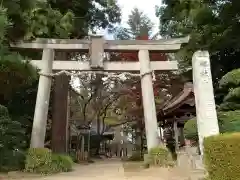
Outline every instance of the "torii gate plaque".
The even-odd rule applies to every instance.
[[[109,41],[105,41],[101,36],[93,36],[90,41],[84,40],[73,40],[65,39],[67,40],[55,39],[39,39],[30,43],[21,43],[12,46],[19,48],[43,49],[42,61],[38,60],[32,60],[31,63],[41,69],[36,103],[31,140],[31,147],[36,148],[44,147],[45,136],[50,92],[52,77],[47,75],[52,73],[52,70],[81,71],[88,71],[101,69],[105,71],[110,71],[114,72],[119,71],[140,71],[141,77],[141,83],[144,111],[144,115],[148,150],[159,145],[157,118],[156,117],[156,111],[153,88],[152,75],[152,71],[167,70],[174,70],[178,69],[178,65],[176,61],[150,61],[149,56],[149,51],[174,52],[180,49],[181,44],[189,42],[189,37],[183,38],[164,40],[129,40],[117,41],[113,40]],[[90,50],[90,62],[67,61],[54,61],[54,49],[63,50]],[[103,55],[104,51],[138,51],[139,62],[116,62],[113,61],[103,62]]]

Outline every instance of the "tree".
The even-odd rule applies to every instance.
[[[66,39],[67,31],[71,30],[73,24],[71,22],[73,18],[73,14],[68,11],[64,14],[61,14],[60,11],[52,9],[49,4],[44,1],[31,0],[31,1],[27,0],[27,1],[23,0],[15,1],[12,0],[8,1],[3,1],[1,5],[6,9],[6,13],[8,17],[11,22],[11,26],[8,27],[7,31],[7,35],[8,40],[12,41],[16,41],[20,39],[20,40],[24,38],[28,40],[33,38],[40,37],[45,37],[48,35],[49,38],[53,34],[63,35],[64,33]]]
[[[109,1],[60,1],[50,1],[20,0],[18,1],[10,0],[1,2],[1,18],[0,22],[1,26],[1,41],[0,54],[1,52],[0,71],[1,77],[0,79],[1,87],[5,87],[0,90],[0,102],[5,105],[11,107],[11,116],[22,116],[15,119],[22,119],[22,117],[27,117],[27,119],[33,119],[33,111],[31,110],[26,113],[26,111],[19,112],[19,103],[15,103],[10,99],[15,99],[18,93],[25,89],[25,98],[34,98],[32,99],[25,99],[26,102],[31,103],[31,109],[34,109],[35,104],[37,85],[37,70],[30,65],[31,64],[20,61],[24,58],[15,53],[9,48],[9,44],[14,41],[23,40],[31,40],[39,37],[42,38],[71,38],[82,37],[88,34],[88,30],[94,30],[97,28],[111,27],[113,23],[120,21],[120,10],[115,0]],[[33,58],[39,57],[39,53],[32,53],[27,50],[26,49],[22,55]],[[35,86],[35,91],[32,85],[33,83]]]
[[[124,40],[129,39],[141,39],[146,40],[158,37],[156,35],[152,35],[153,26],[153,22],[141,11],[136,8],[135,9],[134,8],[129,16],[127,23],[128,27],[118,27],[116,28],[116,32],[114,35],[116,39]],[[155,96],[157,97],[161,96],[163,102],[165,97],[166,98],[173,96],[178,93],[179,89],[179,83],[180,79],[177,73],[175,72],[161,72],[161,74],[156,74],[156,80],[154,83]],[[141,98],[141,90],[139,78],[138,79],[132,78],[133,83],[131,85],[131,79],[130,79],[125,83],[130,83],[130,86],[135,87],[134,92],[132,88],[132,94],[134,94],[138,96],[139,97],[135,99]],[[116,55],[123,61],[136,61],[138,60],[137,53],[124,53],[126,52]],[[165,54],[159,53],[154,53],[156,54],[151,53],[150,55],[150,59],[160,61],[158,60],[164,61],[170,59],[171,57]],[[174,88],[170,86],[172,84],[177,86]],[[168,90],[166,91],[159,91],[161,90]]]
[[[125,40],[132,39],[136,39],[137,37],[141,37],[145,36],[149,37],[151,35],[153,28],[153,24],[151,21],[143,12],[136,8],[134,8],[131,12],[131,14],[129,15],[127,23],[128,27],[118,27],[114,30],[116,31],[114,34],[115,39]]]
[[[194,51],[201,49],[209,50],[211,56],[211,60],[213,79],[215,87],[217,87],[219,79],[225,74],[233,69],[240,66],[239,62],[235,60],[239,57],[239,40],[240,36],[237,32],[239,25],[238,19],[240,3],[236,0],[230,1],[219,0],[209,1],[194,0],[196,1],[184,0],[178,0],[174,1],[170,0],[163,0],[163,6],[158,8],[157,13],[161,23],[160,30],[162,36],[167,38],[170,37],[174,37],[190,35],[191,38],[189,43],[183,47],[181,51],[178,54],[178,58],[181,59],[181,64],[183,69],[187,69],[191,64],[191,58]]]
[[[70,11],[75,15],[74,22],[74,29],[71,34],[70,37],[75,37],[77,38],[88,35],[89,30],[94,32],[98,29],[101,28],[106,29],[107,27],[110,31],[112,29],[114,24],[120,22],[121,18],[121,12],[116,0],[105,0],[101,1],[97,0],[80,0],[82,1],[76,0],[71,1],[65,0],[48,0],[49,5],[50,4],[53,9],[60,10],[60,12],[64,14]]]
[[[9,0],[7,1],[2,1],[1,4],[1,9],[2,7],[5,11],[5,15],[8,17],[9,21],[9,25],[6,29],[6,36],[8,40],[15,41],[21,39],[26,33],[27,26],[24,19],[24,13],[34,8],[37,2],[36,0],[21,0],[17,1],[13,0]],[[3,15],[3,13],[0,14]]]
[[[77,117],[73,119],[80,119],[82,124],[87,125],[93,122],[93,121],[97,121],[94,123],[101,122],[99,121],[104,122],[104,119],[107,118],[108,112],[106,112],[110,109],[112,109],[112,105],[120,98],[121,94],[119,90],[120,82],[114,80],[106,79],[108,78],[98,74],[83,74],[85,75],[80,75],[81,79],[79,82],[79,86],[77,87],[73,87],[75,96],[73,96],[73,101],[74,107],[76,106],[77,107],[72,109],[78,112],[74,112]],[[100,129],[99,132],[100,134]]]
[[[0,162],[0,171],[8,171],[17,170],[20,168],[24,167],[24,159],[23,152],[22,152],[26,147],[26,142],[24,136],[24,132],[23,128],[19,122],[11,120],[9,116],[7,108],[1,105],[0,106],[0,137],[1,135],[0,144],[0,152],[2,156],[1,155]]]
[[[240,108],[239,99],[240,101],[240,83],[239,79],[240,75],[240,69],[236,69],[229,72],[225,75],[222,78],[219,82],[219,86],[220,86],[218,90],[219,94],[218,98],[222,100],[220,100],[220,105],[219,109],[225,111],[232,111],[239,110]]]
[[[18,1],[13,1],[3,1],[1,5],[0,14],[1,18],[0,22],[1,26],[1,31],[0,38],[1,44],[0,51],[1,57],[0,61],[1,65],[0,67],[1,79],[2,88],[0,93],[0,97],[1,103],[5,104],[10,98],[13,92],[16,92],[17,89],[22,88],[29,85],[37,80],[37,73],[36,68],[32,67],[28,62],[22,62],[23,57],[18,54],[13,52],[9,47],[10,41],[15,41],[21,39],[27,39],[27,40],[38,37],[46,37],[46,33],[49,36],[55,36],[57,35],[63,37],[71,31],[72,24],[70,23],[72,18],[71,12],[66,14],[67,15],[63,15],[55,11],[54,11],[43,2],[27,1],[20,0]]]
[[[80,128],[88,128],[91,124],[91,129],[95,135],[95,142],[96,154],[98,154],[100,146],[100,143],[103,139],[103,134],[111,128],[126,123],[130,120],[126,116],[126,97],[125,99],[126,94],[121,90],[124,88],[123,83],[120,79],[112,78],[111,76],[107,76],[98,74],[84,74],[80,75],[80,79],[79,86],[74,88],[71,99],[71,118],[74,124],[73,125]]]
[[[8,30],[8,36],[13,42],[24,37],[28,39],[40,37],[59,38],[68,38],[73,37],[77,38],[82,37],[88,35],[89,30],[94,31],[99,28],[112,28],[114,23],[120,22],[121,14],[120,9],[118,5],[115,0],[105,1],[87,0],[81,1],[75,0],[71,1],[63,0],[46,0],[48,1],[26,0],[28,1],[20,0],[18,1],[10,0],[8,1],[3,1],[2,7],[6,8],[8,16],[11,21],[12,25]]]
[[[0,91],[0,99],[1,103],[6,103],[10,98],[13,92],[14,92],[19,88],[23,87],[25,85],[31,85],[32,82],[36,80],[37,76],[36,69],[33,67],[27,62],[21,62],[22,58],[19,54],[11,52],[8,46],[9,41],[8,40],[8,29],[11,25],[10,20],[7,13],[8,12],[6,8],[1,7],[0,10],[0,14],[1,18],[0,22],[1,26],[0,39],[0,72],[1,76],[0,80],[1,86],[2,87]]]
[[[157,38],[157,35],[153,35],[152,32],[153,28],[153,24],[149,18],[142,12],[135,8],[129,16],[127,23],[128,27],[120,27],[116,28],[115,38],[124,40],[129,39],[148,40]],[[141,85],[140,78],[130,78],[125,81],[125,90],[128,95],[128,101],[133,103],[133,107],[128,113],[137,120],[133,126],[136,130],[136,134],[137,140],[139,147],[142,146],[142,140],[144,136],[144,123],[143,119],[144,119],[142,99]],[[160,110],[162,104],[167,100],[178,93],[182,84],[180,80],[181,80],[179,76],[174,72],[161,72],[158,74],[155,73],[154,89],[155,99],[157,111]],[[122,61],[138,61],[137,53],[129,53],[123,52],[118,55]],[[169,59],[168,55],[161,53],[150,53],[150,60],[155,61],[165,61]]]
[[[236,60],[240,57],[239,44],[240,35],[236,32],[239,28],[240,1],[234,0],[230,1],[220,0],[215,0],[211,1],[205,0],[197,0],[193,1],[189,0],[163,0],[163,6],[159,7],[156,13],[160,20],[160,31],[162,36],[166,38],[176,37],[190,35],[190,42],[181,49],[179,53],[176,55],[180,60],[181,67],[185,75],[191,77],[192,72],[187,70],[191,68],[191,61],[193,53],[197,50],[208,50],[210,53],[211,64],[215,94],[216,103],[218,108],[218,116],[220,132],[226,132],[239,131],[239,122],[237,121],[239,105],[238,100],[239,97],[238,70],[233,70],[240,68],[240,63]],[[197,137],[197,129],[189,129],[196,126],[196,121],[190,121],[185,124],[188,135],[195,138]],[[224,120],[222,120],[223,116],[225,116]],[[195,123],[193,127],[191,123]]]

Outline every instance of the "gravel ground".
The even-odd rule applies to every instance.
[[[16,172],[10,173],[8,178],[5,174],[1,179],[0,175],[0,180],[8,179],[29,180],[125,180],[167,180],[197,180],[204,175],[202,172],[188,172],[185,170],[177,168],[153,168],[145,169],[141,168],[141,164],[137,163],[123,162],[116,159],[112,159],[110,160],[101,160],[92,164],[86,165],[76,165],[73,172],[59,174],[45,177],[37,176]]]

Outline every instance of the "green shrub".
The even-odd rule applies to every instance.
[[[26,143],[24,140],[24,131],[20,123],[16,121],[11,120],[9,116],[8,109],[0,104],[0,171],[12,171],[19,170],[23,169],[24,166],[25,154],[23,151],[23,149]]]
[[[2,105],[0,105],[0,117],[9,117],[8,109],[4,106]]]
[[[73,151],[70,151],[69,155],[72,159],[74,163],[78,163],[78,158],[77,160],[76,152],[72,150]]]
[[[128,161],[143,161],[143,157],[141,156],[141,152],[140,151],[137,151],[133,152],[133,153],[128,159]]]
[[[218,114],[219,126],[221,133],[230,132],[240,132],[240,111],[238,110],[236,111],[220,112]]]
[[[67,172],[72,170],[73,163],[72,159],[68,156],[64,155],[54,154],[51,152],[51,150],[44,148],[40,148],[34,149],[36,148],[33,148],[29,149],[26,159],[25,170],[28,172],[38,173],[45,174],[51,174],[61,172]]]
[[[173,160],[170,152],[167,148],[159,146],[160,147],[152,148],[150,151],[148,156],[145,155],[145,161],[147,161],[151,164],[150,165],[165,167],[166,166],[171,166],[173,162]]]
[[[57,164],[58,169],[62,172],[68,172],[72,170],[73,162],[73,161],[70,156],[58,154],[53,154],[52,157],[52,162],[53,164]]]
[[[51,164],[52,160],[52,153],[49,149],[43,148],[39,149],[41,148],[36,149],[34,148],[30,148],[26,157],[25,171],[26,170],[28,172],[41,173],[45,174],[45,171],[48,171],[50,167],[48,166]]]
[[[205,137],[204,144],[204,161],[207,172],[208,170],[209,178],[212,180],[238,180],[240,177],[240,142],[240,133],[235,133],[231,134],[223,134],[206,138]]]
[[[22,170],[24,169],[25,157],[25,153],[21,151],[13,150],[7,150],[3,151],[4,150],[0,151],[0,172],[4,172],[15,171]]]
[[[20,123],[11,119],[9,115],[8,110],[7,108],[1,105],[0,106],[0,147],[0,151],[3,150],[12,150],[21,149],[25,146],[26,142],[24,140],[24,131]]]
[[[185,123],[184,128],[184,134],[186,139],[191,140],[196,142],[198,141],[198,137],[197,124],[196,118],[189,120]]]
[[[218,113],[218,120],[219,128],[221,133],[230,132],[240,132],[240,111],[236,110],[238,111],[219,112]],[[187,121],[184,126],[184,134],[187,140],[188,139],[196,142],[198,141],[197,122],[195,117],[194,119]]]

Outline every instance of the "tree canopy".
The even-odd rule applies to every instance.
[[[163,6],[158,8],[156,13],[160,20],[160,32],[163,37],[174,37],[190,35],[191,38],[189,43],[180,51],[178,55],[182,61],[181,63],[183,68],[189,67],[191,63],[191,58],[194,51],[202,49],[209,50],[211,57],[213,79],[216,86],[220,78],[229,71],[240,66],[239,61],[236,60],[240,56],[239,51],[239,41],[240,37],[238,30],[240,26],[239,24],[240,2],[237,0],[228,1],[222,0],[193,0],[163,0]]]
[[[140,10],[135,7],[131,12],[128,18],[126,26],[120,26],[116,27],[116,30],[114,35],[115,39],[123,40],[130,39],[145,39],[143,40],[151,39],[155,39],[158,37],[154,34],[152,34],[153,28],[153,23],[149,17]],[[174,72],[167,71],[163,71],[154,75],[157,77],[153,84],[154,88],[155,100],[156,101],[157,109],[159,109],[159,107],[162,103],[178,93],[182,85],[181,78],[179,75]],[[140,78],[131,77],[125,81],[125,91],[128,95],[128,101],[136,105],[134,107],[131,111],[132,115],[136,117],[137,120],[141,122],[143,118],[143,111],[141,85]],[[137,53],[122,53],[117,57],[121,57],[121,60],[132,61],[138,61]],[[150,55],[151,60],[158,61],[163,61],[168,59],[168,54],[155,53]]]
[[[151,35],[153,28],[153,23],[149,17],[137,8],[134,8],[131,12],[128,18],[127,25],[127,27],[122,27],[122,26],[115,28],[115,32],[114,35],[115,39],[125,40],[128,39],[135,39],[141,36],[145,36],[149,37]]]
[[[6,9],[8,18],[11,22],[11,25],[8,29],[8,36],[11,40],[15,41],[24,37],[28,39],[39,37],[59,38],[82,37],[88,35],[89,30],[94,31],[100,28],[112,28],[114,23],[120,22],[121,18],[121,12],[116,0],[103,0],[105,1],[91,0],[92,1],[86,0],[81,1],[75,0],[71,1],[63,0],[48,0],[44,1],[34,0],[19,0],[17,1],[11,0],[7,1],[3,1],[2,7]]]
[[[110,30],[113,28],[114,24],[120,22],[121,20],[121,12],[116,0],[80,0],[82,1],[76,0],[71,1],[65,0],[48,0],[48,2],[51,6],[54,9],[58,10],[62,13],[64,14],[68,12],[69,11],[73,13],[74,15],[74,28],[71,34],[71,37],[78,37],[78,38],[88,34],[89,30],[93,31],[93,32],[97,30],[99,28],[107,28]]]
[[[51,0],[47,1],[29,0],[10,0],[6,1],[2,1],[0,11],[0,53],[1,65],[0,63],[1,83],[4,88],[0,90],[1,101],[8,95],[15,91],[17,87],[21,88],[24,83],[31,83],[31,81],[36,81],[37,74],[36,73],[36,69],[31,66],[28,62],[22,62],[21,60],[27,57],[22,58],[19,54],[15,53],[9,48],[9,44],[13,41],[22,40],[31,40],[39,37],[48,38],[70,38],[88,35],[88,31],[93,31],[99,28],[111,28],[113,24],[119,22],[121,18],[120,8],[115,0],[97,1],[98,0],[86,1],[77,1]],[[31,56],[31,52],[24,53],[25,56]]]

